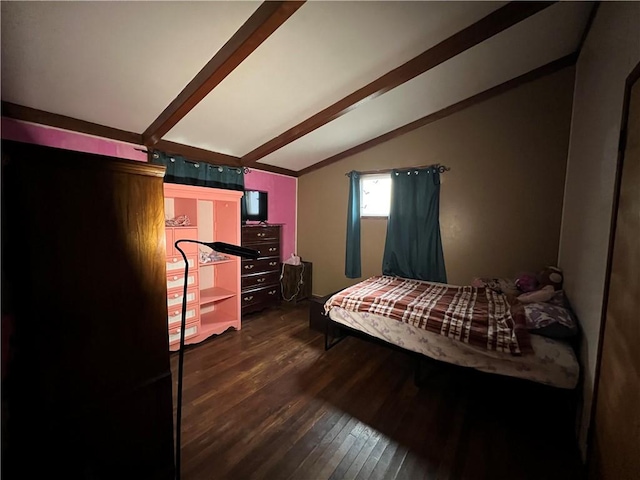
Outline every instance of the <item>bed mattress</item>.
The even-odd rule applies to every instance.
[[[408,350],[416,352],[440,361],[491,373],[526,379],[558,388],[571,389],[576,387],[579,376],[579,365],[571,346],[561,341],[537,335],[531,335],[532,354],[517,356],[502,352],[491,351],[477,347],[380,315],[350,311],[334,306],[329,312],[329,317],[334,321],[342,324]]]

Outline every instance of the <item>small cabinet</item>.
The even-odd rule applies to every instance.
[[[310,298],[312,294],[312,263],[303,261],[298,265],[283,264],[282,278],[281,282],[282,290],[282,297],[284,301],[289,302],[296,303]]]
[[[243,225],[242,230],[242,246],[256,250],[260,253],[256,260],[243,260],[241,267],[241,283],[242,287],[241,306],[243,315],[258,311],[279,304],[281,293],[280,279],[281,275],[281,263],[280,259],[281,247],[281,225]]]

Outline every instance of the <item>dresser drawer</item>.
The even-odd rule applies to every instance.
[[[200,323],[195,323],[190,325],[186,325],[185,332],[185,340],[194,337],[198,335],[200,328]],[[169,330],[169,344],[171,345],[176,344],[180,342],[180,327]]]
[[[242,275],[255,273],[275,271],[279,271],[279,266],[280,262],[278,257],[267,258],[254,260],[242,260],[241,273]]]
[[[167,299],[167,305],[170,310],[177,307],[181,309],[183,297],[183,290],[181,289],[172,292],[168,294]],[[187,305],[198,303],[199,292],[197,288],[192,288],[187,291]]]
[[[258,226],[254,227],[246,227],[242,229],[242,244],[259,243],[271,240],[279,241],[279,226]]]
[[[249,275],[244,275],[241,279],[241,287],[243,291],[249,289],[268,286],[272,285],[276,285],[279,283],[280,275],[280,271],[273,271],[275,272],[253,274]]]
[[[183,273],[185,268],[185,263],[182,256],[178,254],[178,256],[167,257],[166,262],[166,268],[167,274],[176,272]],[[188,256],[187,259],[189,265],[189,269],[195,269],[196,265],[195,256]]]
[[[181,321],[182,306],[177,306],[179,307],[174,307],[168,310],[168,322],[169,328],[175,327],[180,325]],[[191,305],[188,305],[186,310],[185,319],[187,325],[196,321],[199,319],[199,305],[195,304]]]
[[[175,289],[184,289],[184,273],[167,274],[167,290],[171,291]],[[196,271],[189,271],[187,281],[187,288],[194,287],[198,285],[198,277]]]
[[[270,303],[280,298],[280,285],[272,285],[269,286],[246,291],[241,294],[241,306],[243,307],[254,304],[267,302]]]
[[[266,257],[276,257],[276,259],[280,258],[280,246],[278,242],[266,242],[266,240],[264,244],[260,244],[252,245],[250,248],[257,250],[259,252],[258,256],[259,258]]]

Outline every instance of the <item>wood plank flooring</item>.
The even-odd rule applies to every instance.
[[[246,318],[241,332],[228,332],[185,350],[183,406],[182,480],[209,479],[321,480],[356,479],[582,479],[582,470],[573,434],[573,420],[553,390],[531,383],[454,368],[437,369],[421,389],[413,385],[413,361],[407,354],[357,338],[348,338],[325,353],[322,335],[308,329],[308,304],[286,305]],[[177,369],[177,353],[171,357],[174,376]]]

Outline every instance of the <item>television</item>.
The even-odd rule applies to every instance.
[[[268,217],[268,192],[253,190],[245,190],[241,203],[241,220],[244,225],[248,221],[266,222]]]

